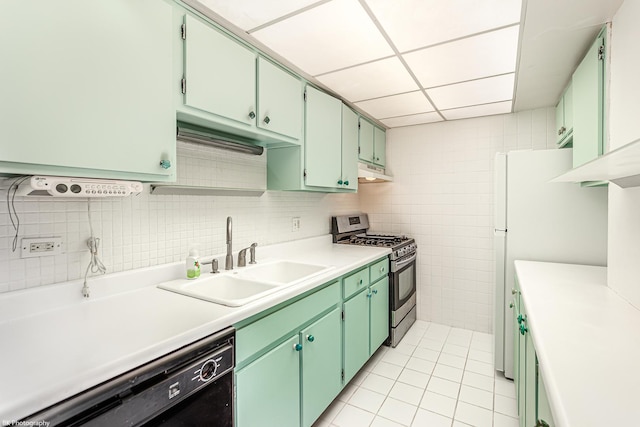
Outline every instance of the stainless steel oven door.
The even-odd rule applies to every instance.
[[[393,296],[391,311],[397,311],[415,295],[416,289],[416,259],[417,255],[413,254],[409,258],[393,261],[391,265],[391,289]]]

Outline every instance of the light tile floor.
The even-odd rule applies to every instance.
[[[493,347],[491,335],[417,320],[397,348],[381,347],[322,415],[313,427],[358,427],[362,426],[381,427],[406,426],[435,427],[518,427],[517,412],[514,383],[495,371],[493,367]]]

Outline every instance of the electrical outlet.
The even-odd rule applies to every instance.
[[[62,253],[63,245],[61,237],[49,237],[45,238],[23,238],[21,241],[21,258],[29,258],[36,257],[57,255]]]
[[[300,217],[293,217],[292,220],[292,232],[298,232],[300,229],[301,222]]]

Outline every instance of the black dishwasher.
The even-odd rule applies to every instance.
[[[178,350],[68,399],[29,417],[22,421],[31,422],[45,421],[50,426],[136,426],[233,427],[233,378],[235,329],[229,328]]]

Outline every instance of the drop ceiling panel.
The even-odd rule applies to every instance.
[[[393,51],[357,0],[334,0],[253,32],[252,36],[312,76],[392,55]]]
[[[402,52],[435,44],[499,27],[520,22],[521,6],[521,0],[486,0],[480,1],[458,0],[365,0],[378,20],[394,42],[399,51]]]
[[[382,123],[391,128],[421,124],[431,123],[438,122],[443,120],[439,114],[435,112],[429,112],[420,114],[397,117],[390,118],[381,120]]]
[[[456,84],[426,90],[438,110],[442,110],[509,100],[512,99],[514,83],[514,73],[493,77]]]
[[[433,111],[435,110],[421,91],[412,92],[369,100],[356,103],[354,104],[375,118],[379,119]]]
[[[447,120],[451,120],[484,116],[511,113],[512,101],[501,102],[481,105],[441,111],[441,112]]]
[[[406,61],[422,85],[426,88],[475,79],[511,72],[515,72],[517,56],[519,25],[507,28],[412,52],[403,56]]]
[[[317,2],[319,0],[236,0],[232,1],[224,0],[201,0],[201,3],[217,14],[229,21],[243,30],[247,31],[303,8]]]
[[[390,95],[418,90],[418,86],[397,57],[390,58],[327,74],[317,77],[320,82],[351,102],[356,102]]]

